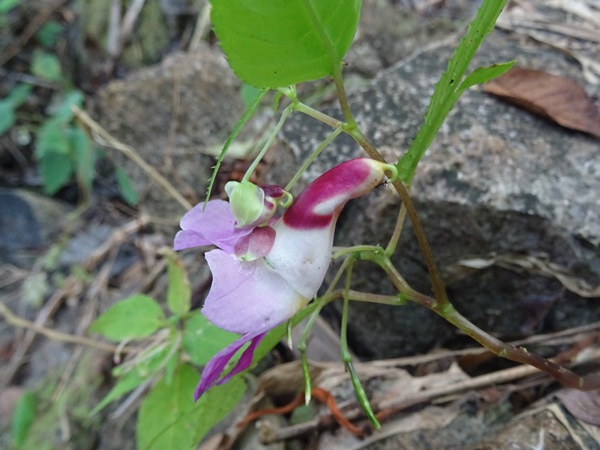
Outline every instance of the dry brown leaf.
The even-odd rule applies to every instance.
[[[567,128],[585,132],[600,138],[600,111],[593,101],[579,84],[573,80],[563,77],[549,74],[543,71],[514,67],[503,75],[483,85],[483,91],[496,95],[533,113],[552,120],[562,126]]]
[[[565,389],[556,393],[556,396],[567,410],[574,416],[582,421],[593,425],[600,426],[600,394],[596,392],[583,392],[572,389]]]

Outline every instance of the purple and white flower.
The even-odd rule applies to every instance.
[[[196,206],[182,217],[181,229],[175,237],[175,250],[214,244],[219,248],[205,254],[213,276],[213,282],[201,313],[221,329],[240,334],[240,338],[215,355],[205,367],[194,395],[195,401],[213,385],[225,383],[234,375],[246,369],[251,365],[254,351],[269,330],[288,320],[314,297],[322,283],[330,261],[335,225],[342,209],[349,200],[366,194],[382,182],[389,165],[365,158],[347,161],[326,172],[314,181],[297,197],[279,220],[271,218],[287,193],[280,187],[266,186],[252,192],[252,197],[263,203],[263,212],[254,207],[240,225],[229,203],[221,200],[215,200]],[[248,345],[233,368],[227,374],[223,374],[226,365],[241,348]]]

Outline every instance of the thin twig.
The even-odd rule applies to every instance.
[[[193,205],[186,200],[170,182],[159,173],[156,169],[151,166],[131,147],[122,143],[104,129],[85,112],[76,106],[71,107],[75,115],[87,126],[94,132],[101,145],[114,148],[122,153],[138,165],[148,176],[154,180],[170,195],[182,206],[187,210],[191,209]]]
[[[371,402],[377,413],[378,420],[385,421],[392,416],[408,408],[419,405],[426,404],[434,400],[463,392],[511,382],[533,375],[542,373],[537,369],[528,365],[522,365],[454,383],[450,385],[419,392],[412,396],[401,398],[387,398]],[[334,427],[335,423],[330,414],[326,414],[301,424],[268,431],[270,433],[262,433],[264,445],[300,437],[313,432]],[[581,352],[578,363],[596,361],[600,360],[600,347]],[[360,420],[366,418],[360,407],[356,406],[344,412],[345,417],[350,420]],[[548,378],[544,377],[540,382],[546,382]]]
[[[0,313],[8,323],[16,327],[28,329],[54,340],[69,343],[86,346],[113,353],[119,350],[123,353],[128,353],[133,351],[134,347],[126,346],[120,347],[110,344],[81,336],[77,336],[66,333],[59,332],[24,319],[16,315],[2,303],[0,303]]]

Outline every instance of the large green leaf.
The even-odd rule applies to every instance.
[[[184,264],[175,252],[168,253],[168,278],[167,303],[171,312],[177,316],[181,316],[189,312],[191,305],[191,290]]]
[[[245,83],[260,87],[276,88],[316,79],[332,74],[343,58],[355,35],[360,13],[361,0],[212,0],[212,20],[223,49],[233,70]]]
[[[133,390],[147,380],[157,375],[160,370],[168,365],[171,360],[178,361],[177,352],[173,351],[174,342],[170,342],[169,344],[161,348],[152,347],[143,351],[141,354],[136,357],[136,363],[134,367],[123,365],[115,367],[112,372],[117,379],[116,383],[110,391],[91,412],[92,415],[98,412],[109,404],[117,400],[127,393]]]
[[[40,163],[40,169],[43,182],[44,192],[49,195],[53,195],[65,185],[70,180],[74,170],[73,160],[70,155],[58,152],[50,151],[51,152],[46,152]]]
[[[28,432],[35,418],[37,402],[32,392],[25,392],[20,398],[17,403],[12,416],[11,425],[12,438],[14,446],[21,449],[27,438]]]
[[[188,353],[193,363],[199,365],[204,365],[218,352],[238,338],[238,335],[223,330],[211,323],[198,311],[194,311],[186,321],[184,328],[182,342],[183,347]]]
[[[12,127],[15,122],[16,118],[14,112],[14,107],[10,102],[6,100],[2,100],[0,103],[0,135],[4,134],[7,131]]]
[[[142,294],[139,294],[120,301],[112,306],[105,312],[90,326],[89,331],[101,334],[108,339],[115,341],[140,338],[148,336],[162,327],[165,319],[163,311],[156,301],[149,297]]]
[[[198,373],[191,366],[183,365],[178,368],[169,385],[164,379],[159,382],[145,398],[139,410],[136,437],[138,450],[159,450],[166,449],[189,450],[196,447],[201,438],[235,406],[244,393],[246,387],[241,377],[235,377],[229,382],[221,386],[216,387],[202,396],[198,402],[194,404],[193,399],[193,393],[199,379]]]

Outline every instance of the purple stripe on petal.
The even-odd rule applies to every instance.
[[[246,350],[245,349],[240,358],[233,369],[227,374],[219,380],[215,384],[220,385],[227,382],[235,375],[249,368],[252,363],[254,353],[256,349],[266,334],[266,332],[256,336],[251,340],[250,344]]]
[[[244,335],[216,354],[206,365],[202,373],[200,381],[194,393],[194,401],[197,401],[201,395],[214,385],[218,383],[220,377],[227,364],[233,357],[247,342],[252,341],[251,345],[244,352],[234,369],[238,369],[237,373],[248,367],[252,361],[253,352],[268,330],[263,329]],[[239,369],[240,362],[244,365],[247,363],[246,367]]]

